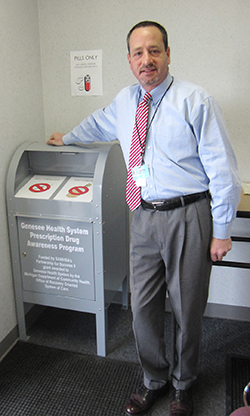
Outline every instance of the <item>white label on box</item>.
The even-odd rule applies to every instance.
[[[80,177],[71,177],[54,198],[56,200],[70,201],[83,202],[90,202],[92,201],[93,193],[93,179],[88,179]]]
[[[35,175],[16,193],[15,197],[23,198],[40,199],[49,199],[60,185],[61,185],[66,178],[65,176],[55,176],[39,175]]]

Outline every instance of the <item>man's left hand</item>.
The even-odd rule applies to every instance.
[[[220,261],[223,259],[223,258],[227,253],[229,251],[232,249],[232,243],[231,238],[225,239],[219,239],[213,238],[211,244],[210,252],[211,254],[211,258],[213,262]]]

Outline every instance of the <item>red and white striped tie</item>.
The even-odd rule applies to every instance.
[[[126,199],[128,205],[131,211],[134,211],[141,203],[141,189],[136,184],[133,178],[132,172],[132,168],[136,167],[141,165],[142,159],[144,152],[146,135],[148,119],[149,109],[149,100],[151,99],[151,95],[148,91],[144,96],[143,99],[137,108],[136,115],[136,120],[133,131],[129,157],[129,162],[127,178]]]

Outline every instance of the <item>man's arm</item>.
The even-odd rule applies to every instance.
[[[194,130],[199,143],[199,154],[205,171],[209,180],[209,188],[211,196],[211,203],[213,222],[213,237],[210,248],[210,253],[212,261],[221,261],[222,259],[232,247],[231,235],[232,225],[236,215],[238,205],[240,200],[241,184],[237,166],[237,162],[229,139],[228,134],[221,110],[217,103],[211,97],[207,97],[203,105],[199,107],[196,114],[198,114],[194,121]]]
[[[61,146],[65,145],[64,144],[63,139],[62,141],[62,136],[63,138],[64,134],[57,132],[56,132],[52,134],[49,139],[46,143],[50,145]]]
[[[232,243],[231,238],[226,239],[222,239],[212,238],[211,246],[210,248],[211,258],[213,262],[220,261],[221,261],[228,251],[230,251],[232,247]]]

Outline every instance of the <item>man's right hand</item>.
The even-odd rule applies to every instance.
[[[57,132],[55,132],[55,134],[54,132],[46,143],[50,145],[59,146],[63,146],[64,144],[63,139],[62,141],[62,136],[63,138],[64,134]]]

